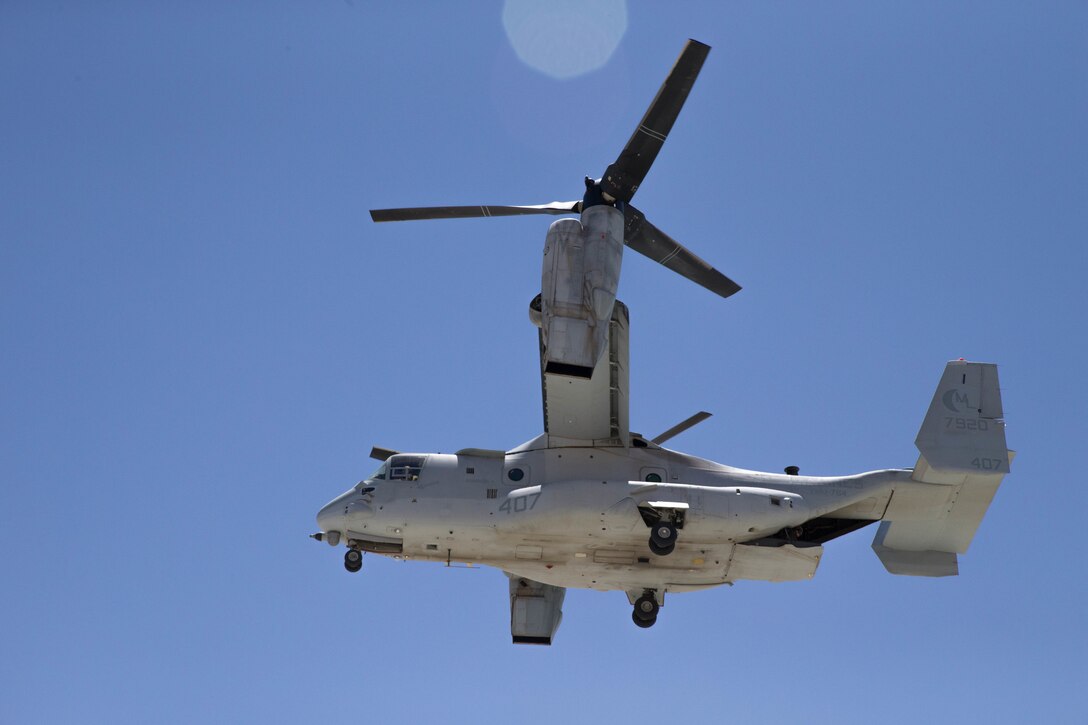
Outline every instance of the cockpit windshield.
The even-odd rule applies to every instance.
[[[425,456],[399,455],[394,455],[388,461],[388,476],[389,480],[394,480],[415,481],[419,479],[421,471],[425,461]]]
[[[365,480],[391,480],[414,481],[419,479],[426,456],[405,455],[399,454],[391,457],[369,476]]]

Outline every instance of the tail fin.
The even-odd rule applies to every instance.
[[[919,468],[915,469],[915,480],[936,483],[946,483],[944,479],[961,473],[1006,474],[1009,470],[1002,408],[996,364],[954,361],[948,363],[916,440],[921,456],[919,463],[924,463],[926,470],[919,475]]]
[[[873,542],[873,548],[889,573],[919,576],[945,576],[958,574],[957,553],[965,553],[1004,476],[1008,472],[1013,455],[1006,447],[1005,430],[996,365],[961,361],[948,362],[915,442],[921,454],[913,471],[911,483],[895,490]]]

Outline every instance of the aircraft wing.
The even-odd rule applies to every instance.
[[[589,379],[546,371],[546,360],[542,331],[540,335],[540,350],[544,427],[553,445],[571,441],[622,445],[629,435],[628,411],[629,407],[629,314],[626,305],[616,300],[609,326],[608,343]]]

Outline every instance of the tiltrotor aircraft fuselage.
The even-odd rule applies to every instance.
[[[667,594],[709,588],[741,580],[792,581],[813,577],[828,541],[879,520],[872,548],[890,573],[939,577],[958,573],[957,554],[965,552],[1010,463],[995,365],[962,361],[948,362],[915,442],[921,455],[913,469],[891,469],[840,477],[803,477],[792,467],[782,474],[742,470],[664,448],[661,444],[709,415],[702,412],[651,440],[629,430],[628,308],[615,298],[625,245],[726,298],[740,287],[650,223],[630,202],[671,128],[710,48],[690,40],[631,139],[600,180],[586,179],[583,200],[532,206],[434,207],[373,211],[375,221],[527,214],[580,215],[553,222],[545,240],[541,292],[529,305],[529,317],[538,328],[544,408],[544,434],[511,450],[464,449],[454,454],[403,453],[374,448],[381,467],[319,510],[317,539],[346,547],[345,568],[357,573],[365,551],[407,560],[481,564],[499,568],[509,576],[512,639],[517,643],[550,644],[560,623],[566,587],[625,591],[637,626],[652,627]]]

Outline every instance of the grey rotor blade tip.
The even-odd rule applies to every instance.
[[[580,201],[567,201],[536,205],[451,206],[419,207],[369,210],[374,222],[382,222],[439,219],[490,217],[545,214],[552,215],[575,214],[580,212]]]
[[[711,412],[701,411],[693,415],[654,438],[650,440],[654,443],[660,445],[665,442],[712,416]]]
[[[728,297],[741,290],[741,286],[723,274],[648,221],[641,212],[628,204],[625,210],[625,242],[627,246],[636,251],[724,298]]]

